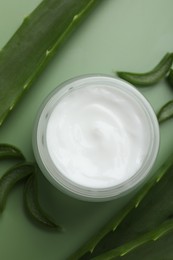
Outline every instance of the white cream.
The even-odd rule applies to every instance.
[[[47,121],[46,136],[46,142],[49,155],[53,163],[61,173],[74,183],[90,188],[107,188],[123,183],[136,174],[141,167],[148,153],[151,140],[150,129],[146,112],[137,99],[129,92],[122,89],[111,86],[107,86],[103,84],[92,84],[68,91],[55,105]]]

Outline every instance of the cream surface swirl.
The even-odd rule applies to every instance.
[[[137,101],[127,92],[113,86],[93,85],[95,84],[71,90],[65,94],[55,105],[49,117],[46,132],[47,146],[51,160],[61,173],[74,183],[90,188],[106,188],[121,184],[133,176],[140,168],[148,152],[150,141],[150,137],[146,114]]]

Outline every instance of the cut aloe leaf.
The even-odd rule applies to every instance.
[[[38,189],[37,185],[36,176],[35,175],[31,175],[28,179],[24,190],[24,205],[27,213],[32,220],[43,227],[51,229],[55,229],[61,232],[62,228],[54,223],[41,207],[38,198]]]
[[[26,178],[31,174],[34,172],[34,168],[33,164],[24,162],[16,165],[12,167],[1,177],[0,182],[0,211],[2,212],[5,206],[6,201],[9,193],[14,186],[20,181]]]
[[[172,172],[173,164],[173,153],[157,171],[152,179],[147,183],[144,186],[122,211],[120,211],[118,215],[110,220],[110,222],[94,236],[82,247],[74,254],[69,259],[91,259],[91,258],[129,242],[130,241],[135,239],[145,233],[150,231],[168,219],[173,215],[173,188],[172,190],[173,176]]]
[[[166,76],[170,69],[172,65],[173,61],[173,54],[171,53],[167,53],[162,59],[156,67],[155,67],[150,71],[146,73],[140,73],[122,72],[117,72],[117,75],[121,78],[135,85],[136,86],[149,86],[155,84],[160,80]]]
[[[168,102],[159,110],[161,111],[159,111],[157,116],[159,123],[161,123],[170,119],[171,118],[173,118],[173,100],[172,100]]]
[[[24,156],[20,150],[14,146],[13,145],[5,144],[0,144],[0,160],[7,159],[25,160]]]
[[[168,82],[169,82],[171,87],[173,87],[173,69],[171,69],[167,78]]]
[[[25,17],[23,23],[12,37],[0,52],[0,125],[1,125],[9,113],[15,106],[19,100],[26,91],[33,83],[38,76],[66,38],[74,30],[89,11],[98,3],[102,1],[100,0],[44,0],[29,16]]]

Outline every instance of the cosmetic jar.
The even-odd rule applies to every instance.
[[[41,170],[45,176],[56,188],[69,195],[78,199],[89,201],[105,201],[114,199],[126,194],[133,190],[150,177],[151,170],[156,159],[159,147],[159,127],[157,119],[152,107],[145,97],[132,85],[122,80],[105,75],[84,75],[67,81],[58,86],[45,100],[41,106],[35,122],[33,134],[33,148],[36,160]]]

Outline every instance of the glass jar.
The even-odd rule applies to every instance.
[[[134,87],[125,81],[104,75],[88,75],[72,79],[65,82],[56,88],[46,99],[41,106],[35,124],[33,134],[33,148],[36,160],[45,177],[56,187],[67,194],[76,198],[89,201],[104,201],[113,199],[123,195],[133,190],[143,181],[148,178],[157,155],[159,147],[159,127],[157,119],[151,106],[144,96]],[[85,182],[81,183],[78,180],[72,179],[70,174],[68,175],[65,173],[51,153],[51,148],[49,145],[49,139],[47,133],[50,122],[50,119],[56,108],[65,98],[75,92],[85,88],[95,88],[99,89],[108,88],[112,89],[111,91],[116,90],[119,96],[119,92],[125,98],[123,102],[124,106],[121,112],[122,118],[123,116],[122,111],[128,111],[133,104],[135,108],[140,110],[142,115],[140,119],[145,126],[144,133],[146,129],[148,144],[145,153],[139,168],[131,174],[131,176],[117,183],[110,185],[97,185],[96,186],[92,185],[92,177],[91,180],[91,185],[85,184]],[[131,163],[127,157],[126,164]],[[134,131],[140,131],[140,129],[134,129]],[[131,137],[135,138],[132,132]],[[130,105],[126,101],[130,100]],[[70,166],[68,170],[70,173]],[[136,116],[134,112],[134,117]]]

